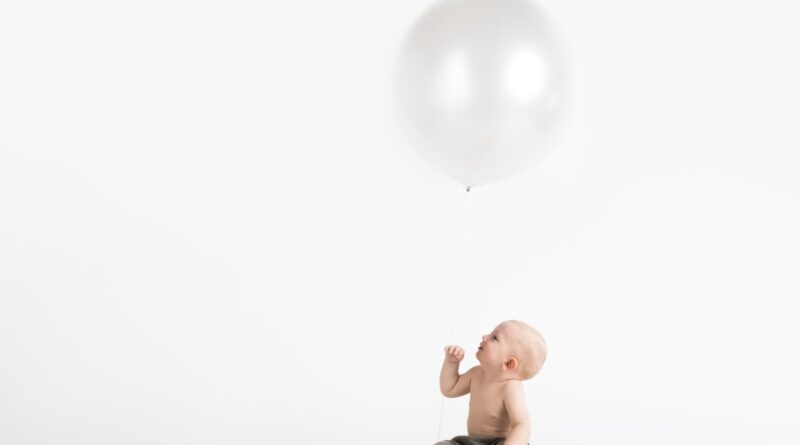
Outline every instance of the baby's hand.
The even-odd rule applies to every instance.
[[[459,346],[455,345],[445,346],[445,351],[446,355],[445,360],[450,363],[459,363],[464,357],[464,350]]]

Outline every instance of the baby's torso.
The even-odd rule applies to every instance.
[[[502,389],[503,383],[491,382],[486,381],[482,370],[478,367],[471,379],[470,390],[469,412],[467,426],[469,436],[494,437],[507,437],[510,431],[510,421],[502,399]]]

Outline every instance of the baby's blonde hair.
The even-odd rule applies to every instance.
[[[547,346],[541,333],[527,323],[517,320],[509,320],[506,322],[519,328],[512,342],[512,349],[514,354],[516,354],[519,361],[519,369],[521,380],[528,380],[532,378],[539,372],[543,365],[547,355]]]

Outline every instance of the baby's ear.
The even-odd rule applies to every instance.
[[[516,357],[510,357],[506,362],[505,364],[508,369],[513,371],[517,369],[519,364],[519,363]]]

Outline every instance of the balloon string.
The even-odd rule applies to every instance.
[[[435,442],[439,441],[441,437],[441,431],[443,418],[445,399],[444,395],[442,395],[441,399],[439,420],[437,433],[436,437]],[[455,306],[451,304],[448,308],[454,308],[451,316],[451,323],[450,338],[448,344],[449,345],[453,343],[454,332],[455,318]]]
[[[463,246],[467,247],[471,241],[472,231],[472,208],[470,192],[471,186],[466,187],[466,216],[464,236],[465,240]],[[454,299],[451,295],[451,303],[448,307],[451,311],[451,324],[450,335],[448,345],[453,343],[457,304],[453,302]],[[438,442],[441,437],[441,431],[443,420],[445,397],[442,395],[440,407],[440,413],[437,433],[434,442]],[[469,277],[473,275],[468,271],[464,271],[465,275]],[[469,265],[469,255],[464,255],[464,257],[467,261]]]

